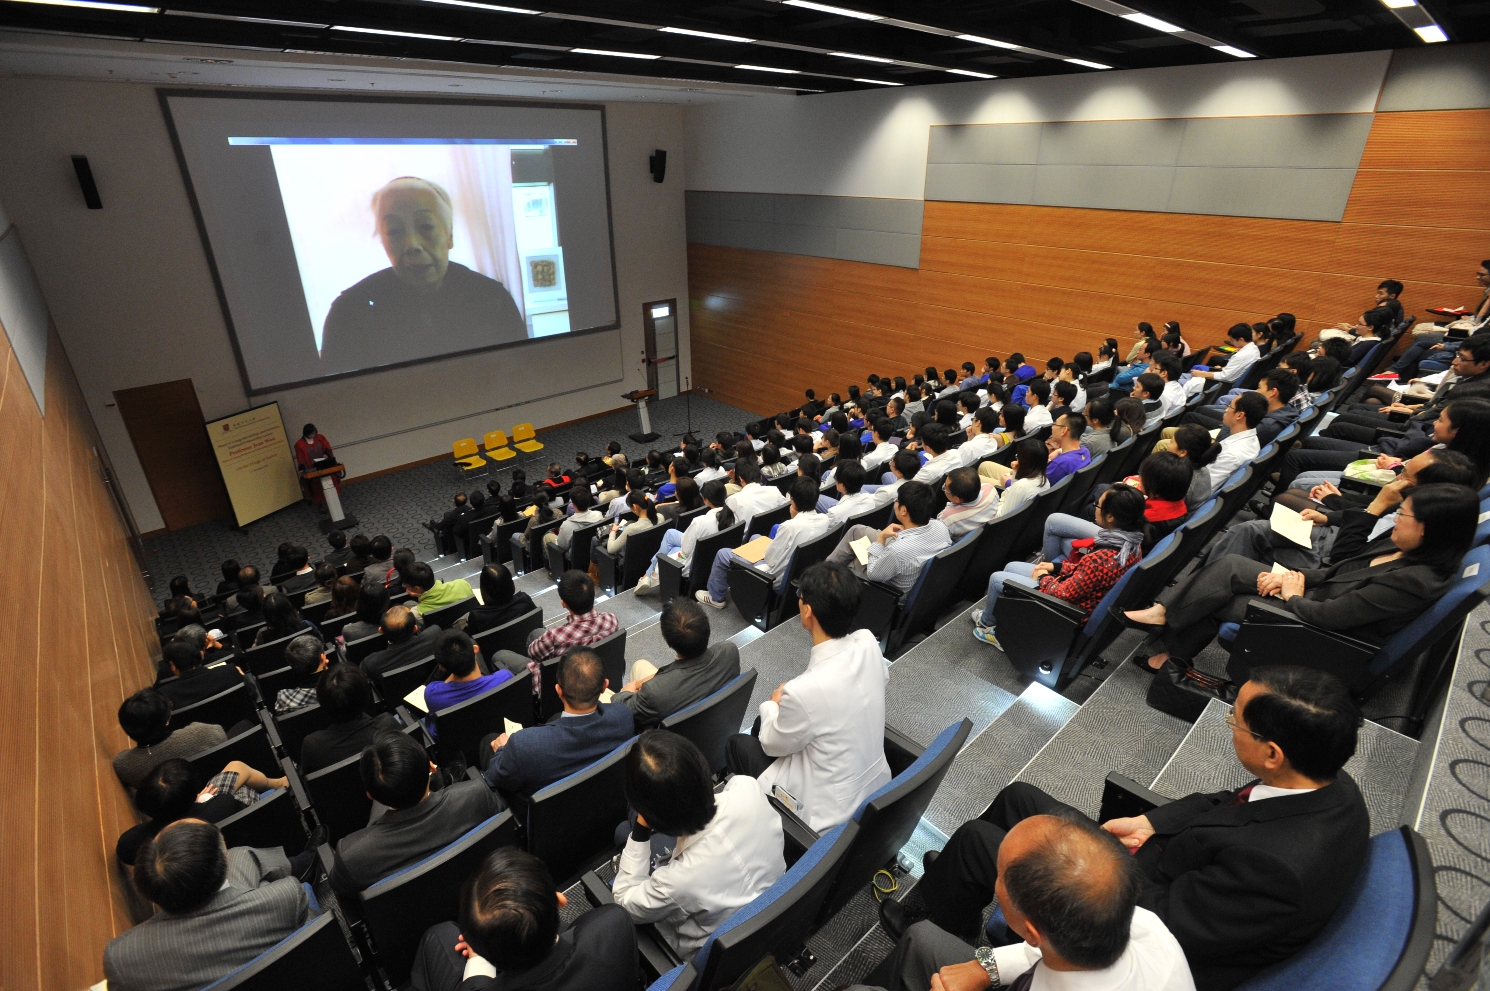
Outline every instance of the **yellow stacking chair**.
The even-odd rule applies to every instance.
[[[453,453],[456,464],[464,474],[487,466],[488,462],[479,455],[476,441],[472,438],[465,438],[453,443]]]
[[[532,423],[525,423],[514,426],[513,437],[514,446],[519,450],[530,453],[543,449],[544,445],[535,439],[536,435]]]
[[[505,431],[495,430],[485,434],[483,442],[487,456],[496,462],[516,458],[517,454],[508,445],[508,439]]]

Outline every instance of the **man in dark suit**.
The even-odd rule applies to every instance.
[[[401,733],[387,733],[363,751],[360,770],[364,787],[374,802],[388,809],[365,827],[344,837],[336,846],[329,882],[339,895],[351,897],[392,873],[441,850],[473,828],[504,810],[502,800],[481,782],[461,781],[431,793],[428,776],[435,768],[420,745]]]
[[[293,572],[282,578],[279,584],[284,594],[289,595],[308,590],[316,585],[314,570],[309,561],[309,550],[303,546],[295,545],[289,550],[288,560]]]
[[[108,986],[115,991],[196,991],[244,965],[305,924],[310,909],[307,894],[282,849],[226,848],[216,827],[198,819],[183,819],[165,826],[156,837],[141,846],[133,875],[137,891],[161,909],[153,917],[114,938],[105,948],[103,963]]]
[[[462,892],[459,922],[435,924],[425,934],[413,964],[410,986],[417,991],[488,991],[499,987],[529,991],[633,991],[636,987],[636,938],[629,914],[617,905],[605,905],[583,914],[571,927],[560,932],[559,912],[567,903],[541,860],[511,845],[490,853],[473,881]]]
[[[545,725],[528,727],[519,732],[486,737],[480,750],[486,782],[507,796],[516,810],[526,807],[526,797],[605,756],[634,735],[631,712],[626,706],[615,702],[600,704],[598,698],[608,685],[601,658],[592,650],[583,647],[570,650],[560,661],[556,689],[564,710]]]
[[[353,550],[348,546],[348,538],[342,530],[334,529],[327,534],[327,541],[332,549],[323,559],[324,563],[330,564],[332,567],[340,569],[343,565],[349,564],[354,558]]]
[[[1256,669],[1240,690],[1230,722],[1238,760],[1257,779],[1238,791],[1192,795],[1158,807],[1143,816],[1111,820],[1101,825],[1132,851],[1146,880],[1139,904],[1157,914],[1185,949],[1198,991],[1229,991],[1263,968],[1295,955],[1324,928],[1367,858],[1370,819],[1357,785],[1341,770],[1355,750],[1360,715],[1342,684],[1332,675],[1312,669],[1280,666]],[[916,889],[925,914],[942,929],[966,939],[976,935],[983,909],[993,897],[999,844],[1012,825],[1033,814],[1080,814],[1031,785],[1016,783],[1004,789],[981,818],[960,826]],[[881,905],[881,919],[897,938],[918,914],[915,908]]]
[[[347,663],[336,663],[322,672],[316,683],[316,699],[331,721],[327,727],[308,734],[302,742],[299,766],[302,773],[307,775],[358,754],[373,743],[381,733],[400,730],[396,717],[386,713],[368,715],[372,702],[370,682],[359,666]]]
[[[189,627],[167,641],[162,648],[162,658],[177,678],[160,682],[156,687],[170,700],[174,709],[181,709],[244,683],[245,677],[241,670],[227,661],[215,660],[209,664],[205,660],[205,631],[198,627]],[[192,634],[201,629],[202,646],[198,647]]]
[[[636,733],[658,726],[663,720],[722,688],[740,674],[739,648],[727,640],[709,646],[710,626],[706,610],[696,601],[680,597],[675,599],[663,609],[660,624],[665,643],[675,652],[676,659],[648,676],[628,682],[612,701],[626,706],[631,712]]]
[[[414,614],[406,605],[394,605],[385,612],[379,628],[388,641],[389,647],[373,653],[362,660],[361,665],[364,672],[375,681],[384,673],[412,661],[436,654],[435,643],[441,630],[439,626],[433,624],[420,631]]]

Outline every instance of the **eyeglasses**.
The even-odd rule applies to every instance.
[[[1247,733],[1259,741],[1263,741],[1264,738],[1259,734],[1251,730],[1237,721],[1235,708],[1228,712],[1224,718],[1225,723],[1231,730],[1241,730]]]
[[[1412,514],[1401,511],[1398,511],[1396,515],[1397,519],[1407,519],[1416,520],[1417,518]]]

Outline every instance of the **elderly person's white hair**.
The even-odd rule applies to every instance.
[[[396,188],[424,188],[433,193],[440,205],[442,219],[448,232],[453,230],[453,204],[449,193],[440,185],[432,181],[412,176],[401,176],[392,180],[375,192],[371,198],[370,205],[374,215],[375,225],[375,234],[379,232],[382,216],[379,204],[383,196]]]

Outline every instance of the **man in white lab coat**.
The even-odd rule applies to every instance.
[[[889,678],[888,665],[871,633],[852,629],[859,608],[859,583],[845,566],[825,561],[806,570],[799,581],[802,625],[810,632],[813,645],[806,672],[779,686],[762,706],[752,735],[738,734],[729,741],[726,757],[730,772],[756,777],[766,795],[775,794],[819,833],[847,820],[864,800],[893,777],[883,751],[885,688]]]

